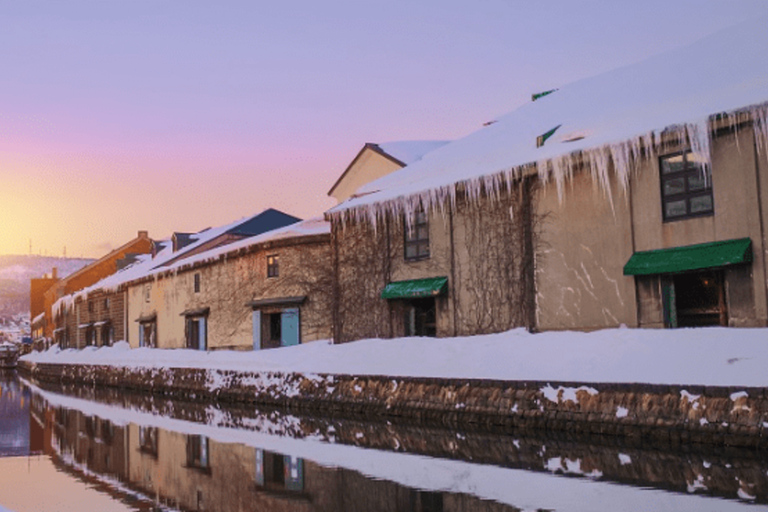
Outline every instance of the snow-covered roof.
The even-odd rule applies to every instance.
[[[422,158],[426,154],[449,143],[451,141],[433,140],[420,140],[418,141],[396,141],[377,144],[377,147],[383,152],[400,161],[405,165],[411,164]]]
[[[755,121],[753,127],[764,151],[768,147],[768,19],[763,18],[746,22],[716,33],[687,46],[663,53],[647,60],[569,84],[550,94],[521,107],[466,137],[440,147],[401,169],[361,187],[357,196],[329,210],[331,218],[367,218],[374,222],[384,212],[398,213],[411,211],[421,204],[428,207],[442,205],[448,199],[454,199],[459,184],[475,198],[483,188],[494,190],[534,168],[544,180],[554,178],[559,185],[572,174],[579,157],[596,179],[605,185],[611,162],[625,185],[631,165],[643,149],[655,149],[661,133],[667,129],[682,137],[688,136],[693,150],[709,155],[710,116],[724,114],[727,121],[734,121],[737,114],[748,112]],[[557,127],[556,133],[538,148],[537,138]]]
[[[211,261],[220,257],[254,245],[289,238],[310,236],[330,233],[330,224],[321,217],[317,217],[276,229],[202,252],[183,259],[178,259],[179,255],[192,250],[243,223],[243,219],[221,227],[208,229],[196,234],[197,241],[174,253],[170,240],[155,242],[161,247],[154,258],[149,254],[139,255],[136,262],[88,287],[59,299],[53,305],[53,314],[57,314],[62,306],[70,306],[79,298],[87,298],[90,293],[100,290],[107,292],[116,291],[120,286],[169,271],[175,271],[186,266],[205,261]]]
[[[213,261],[223,256],[233,255],[242,250],[247,250],[257,245],[293,238],[307,237],[326,234],[330,234],[330,224],[321,217],[315,217],[261,234],[203,252],[186,258],[160,270],[177,270],[187,266],[191,266],[197,263]]]

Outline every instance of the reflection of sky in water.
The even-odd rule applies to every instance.
[[[29,454],[30,429],[29,398],[29,390],[22,389],[12,373],[2,373],[0,377],[0,456],[19,455]]]
[[[111,512],[137,510],[94,488],[91,484],[75,479],[70,475],[59,470],[48,456],[33,456],[31,457],[5,457],[0,459],[0,510],[4,507],[15,512],[32,512],[55,511],[59,512],[80,511]]]

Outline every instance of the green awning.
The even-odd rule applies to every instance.
[[[750,262],[752,261],[752,247],[750,238],[740,239],[700,244],[674,248],[637,252],[628,261],[623,270],[624,275],[650,275],[676,273],[711,268]]]
[[[447,287],[448,277],[436,277],[434,278],[429,278],[413,280],[399,281],[390,283],[382,290],[381,297],[384,299],[401,299],[431,297],[440,295],[444,293]]]

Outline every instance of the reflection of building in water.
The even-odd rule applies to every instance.
[[[119,426],[98,417],[61,407],[44,409],[44,400],[38,399],[32,406],[32,421],[42,425],[41,437],[48,453],[64,462],[65,467],[74,463],[76,472],[83,468],[171,507],[184,511],[222,512],[226,511],[315,512],[359,511],[376,512],[509,512],[517,509],[506,505],[484,501],[471,496],[420,491],[391,482],[373,479],[351,470],[327,467],[290,455],[239,444],[217,442],[205,436],[184,434],[154,427],[137,425]],[[124,499],[119,492],[104,489],[118,499]]]
[[[55,454],[66,457],[71,457],[75,463],[85,466],[93,472],[123,481],[127,480],[127,457],[126,450],[127,442],[126,435],[128,430],[124,427],[115,425],[111,422],[94,416],[85,415],[78,411],[66,409],[59,407],[54,410],[53,417],[52,442]]]
[[[357,472],[340,468],[327,468],[298,457],[238,444],[221,443],[200,435],[190,435],[131,424],[126,437],[128,442],[129,480],[132,487],[173,507],[183,510],[215,512],[229,511],[312,512],[362,511],[371,512],[504,512],[517,510],[506,505],[487,502],[469,496],[417,491],[395,483],[372,479]]]
[[[21,387],[13,372],[0,370],[0,418],[3,422],[0,426],[0,456],[10,456],[27,455],[30,451],[30,394],[28,389]]]

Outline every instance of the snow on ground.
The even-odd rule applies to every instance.
[[[599,474],[592,474],[581,477],[566,476],[457,461],[329,443],[310,437],[301,439],[246,430],[195,423],[61,395],[41,390],[33,385],[26,383],[34,392],[43,396],[51,405],[77,409],[123,425],[130,423],[161,428],[190,435],[202,435],[221,443],[238,443],[313,461],[325,467],[340,467],[356,471],[373,478],[387,480],[418,489],[468,494],[518,507],[522,510],[556,510],[560,512],[584,512],[596,510],[697,511],[755,510],[754,506],[741,502],[620,485],[599,480]],[[563,469],[552,464],[552,472],[564,473]],[[568,461],[575,472],[577,461]]]
[[[595,383],[606,382],[760,387],[768,385],[768,329],[705,328],[668,330],[618,328],[587,333],[566,331],[531,334],[522,329],[475,337],[372,339],[337,345],[323,340],[302,345],[262,351],[216,351],[206,352],[184,349],[130,349],[127,343],[121,342],[112,347],[60,350],[55,346],[46,352],[36,352],[23,356],[22,360],[42,363],[105,364],[118,366],[159,368],[180,367],[258,371],[457,378],[549,381]]]

